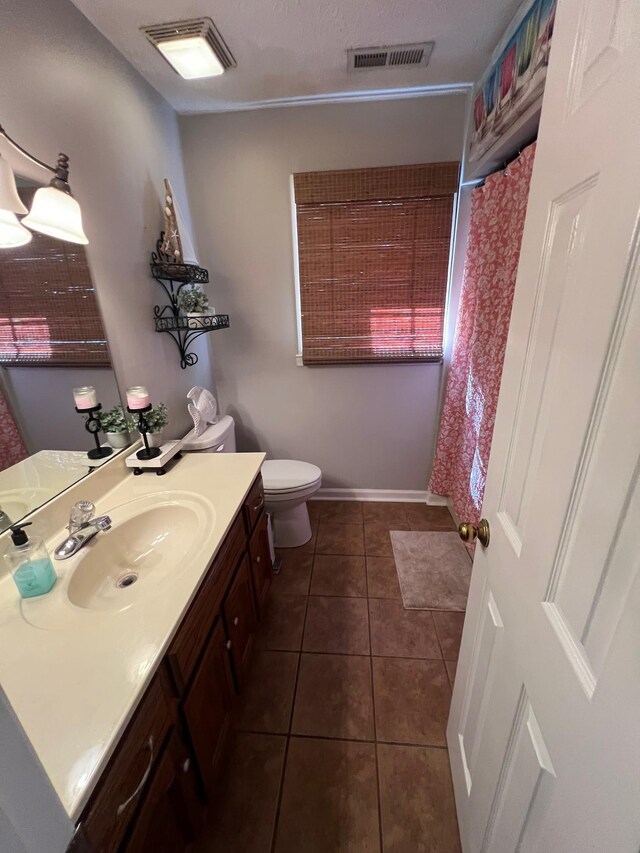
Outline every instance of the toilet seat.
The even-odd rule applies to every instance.
[[[322,473],[318,467],[309,463],[293,460],[279,459],[281,460],[268,460],[263,463],[261,470],[265,495],[277,501],[279,496],[283,497],[291,497],[311,489],[315,491],[321,482]]]

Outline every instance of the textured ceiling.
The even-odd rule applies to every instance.
[[[179,112],[207,112],[261,105],[266,102],[327,95],[440,86],[473,82],[482,73],[491,53],[521,0],[332,0],[189,0],[72,0],[81,11]],[[222,76],[205,80],[183,81],[145,39],[139,28],[151,24],[202,16],[212,17],[239,65]],[[429,66],[424,69],[372,70],[347,74],[345,49],[431,40],[437,42]]]

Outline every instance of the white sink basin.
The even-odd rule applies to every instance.
[[[199,496],[189,493],[167,493],[138,499],[106,511],[113,521],[111,530],[97,534],[78,554],[67,585],[67,594],[70,602],[81,608],[100,611],[120,611],[159,592],[188,565],[191,558],[200,549],[202,538],[215,522],[215,509]]]

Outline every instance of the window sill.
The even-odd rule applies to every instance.
[[[350,362],[320,363],[313,365],[305,365],[302,354],[297,353],[296,356],[296,367],[345,367],[368,366],[379,366],[400,364],[403,365],[423,365],[430,364],[436,366],[442,366],[444,362],[444,357],[429,359],[387,360],[377,360],[358,362]]]

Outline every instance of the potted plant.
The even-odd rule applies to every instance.
[[[180,310],[187,315],[189,328],[201,328],[200,318],[209,314],[209,303],[207,295],[196,285],[191,284],[181,288],[177,296],[177,304]]]
[[[135,427],[133,419],[125,415],[122,405],[118,404],[108,411],[101,413],[99,418],[102,429],[106,434],[107,439],[110,445],[116,449],[128,446],[131,442],[131,432]]]
[[[148,441],[150,446],[155,447],[160,447],[164,439],[164,429],[168,423],[168,417],[167,408],[164,403],[159,403],[148,412],[143,415],[148,426]]]

